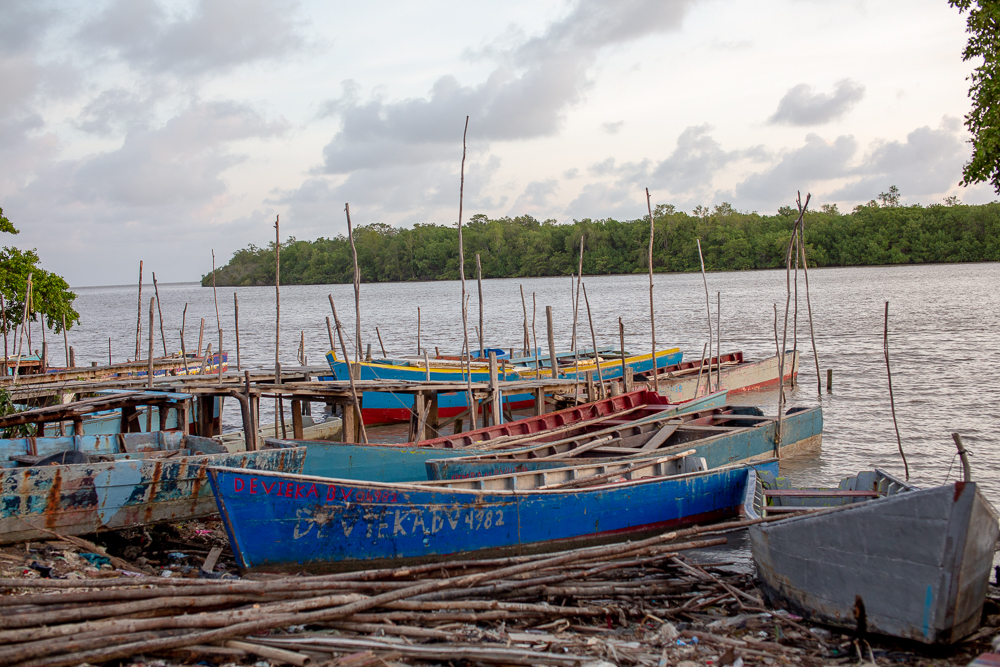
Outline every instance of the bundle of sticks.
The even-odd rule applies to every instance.
[[[640,541],[545,554],[483,560],[446,561],[416,566],[310,576],[274,576],[235,580],[128,577],[88,580],[0,579],[0,654],[0,665],[58,667],[150,655],[185,660],[235,660],[256,656],[299,667],[339,656],[340,664],[356,667],[402,662],[443,662],[459,658],[486,664],[584,665],[603,659],[633,664],[662,664],[659,647],[612,639],[610,628],[636,623],[654,633],[670,621],[691,621],[709,607],[728,613],[764,612],[760,599],[741,589],[741,575],[719,574],[680,557],[682,551],[723,544],[727,539],[704,534],[745,527],[746,521],[675,531]],[[721,651],[737,647],[747,655],[806,655],[803,649],[757,639],[731,640],[709,631],[697,633],[703,645],[717,643]],[[671,647],[691,640],[691,631],[669,635]]]

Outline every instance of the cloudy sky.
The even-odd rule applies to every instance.
[[[281,0],[123,0],[76,2],[2,0],[0,7],[0,207],[21,231],[17,245],[37,248],[45,265],[78,286],[132,282],[140,258],[165,281],[195,280],[210,270],[212,248],[222,265],[235,249],[272,240],[274,217],[280,214],[282,235],[306,239],[345,233],[344,202],[350,202],[354,223],[454,223],[457,219],[462,128],[470,115],[465,211],[496,216],[530,214],[540,219],[637,218],[645,211],[644,190],[682,210],[729,201],[738,210],[768,212],[793,202],[796,189],[847,210],[896,184],[906,203],[935,203],[952,194],[971,204],[995,199],[989,187],[958,187],[969,149],[962,119],[968,109],[964,19],[943,0],[525,0],[361,3]]]

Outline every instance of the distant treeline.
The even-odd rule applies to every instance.
[[[981,205],[886,206],[873,201],[846,215],[829,206],[805,216],[805,239],[810,266],[841,266],[989,261],[1000,261],[1000,203]],[[467,277],[475,278],[475,254],[480,253],[483,277],[494,278],[568,275],[576,270],[581,235],[586,237],[583,267],[585,275],[647,272],[649,218],[629,221],[583,219],[566,225],[527,216],[491,220],[481,214],[473,216],[463,228]],[[655,272],[694,271],[700,269],[696,241],[700,238],[707,270],[769,269],[782,266],[797,212],[785,206],[774,216],[738,212],[726,203],[709,210],[699,207],[694,215],[676,211],[672,205],[661,205],[656,208],[653,266]],[[408,230],[377,223],[356,228],[354,232],[362,278],[365,282],[451,280],[459,278],[458,236],[456,227],[421,223]],[[281,282],[285,284],[350,283],[354,277],[351,250],[346,236],[306,241],[291,238],[281,246]],[[228,264],[216,270],[216,284],[230,286],[272,285],[275,276],[274,243],[264,248],[251,245],[235,253]],[[203,278],[203,285],[211,285],[211,273]]]

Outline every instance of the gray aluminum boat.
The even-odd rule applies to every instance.
[[[754,483],[748,483],[744,509],[749,518],[789,513],[786,519],[750,526],[749,535],[758,577],[768,602],[814,620],[853,629],[858,626],[857,609],[864,609],[865,631],[915,640],[927,644],[953,644],[974,631],[979,625],[998,536],[998,514],[974,482],[960,482],[920,490],[878,469],[843,480],[838,489],[792,489],[785,479],[761,472]]]

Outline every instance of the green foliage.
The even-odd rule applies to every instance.
[[[949,0],[949,4],[963,13],[968,12],[967,23],[968,42],[963,52],[963,61],[983,59],[969,77],[971,81],[969,96],[972,100],[972,108],[965,118],[965,125],[972,134],[973,154],[963,170],[963,185],[987,181],[991,183],[996,191],[1000,193],[1000,0]]]
[[[845,216],[829,205],[805,215],[805,241],[810,267],[1000,260],[1000,204],[977,206],[960,205],[900,206],[898,189],[879,195],[885,206],[874,200]],[[473,216],[464,231],[467,278],[475,278],[475,254],[480,253],[484,278],[568,275],[576,270],[580,238],[585,235],[584,272],[589,275],[647,272],[649,218],[628,221],[584,219],[564,226],[526,216],[491,220],[481,214]],[[693,216],[666,205],[657,206],[655,213],[654,272],[699,271],[696,239],[700,238],[707,270],[749,270],[781,267],[798,211],[786,206],[773,216],[739,212],[725,202],[711,210],[702,206]],[[417,225],[409,230],[378,224],[355,228],[355,243],[364,282],[458,279],[457,228],[434,225]],[[351,283],[354,265],[346,236],[307,242],[291,238],[281,246],[282,284]],[[219,285],[268,285],[274,282],[274,244],[262,249],[252,245],[235,253],[229,264],[216,270]],[[211,285],[211,273],[203,278],[203,285]]]
[[[0,437],[5,438],[14,438],[31,437],[36,435],[37,427],[35,424],[23,424],[21,425],[0,429]],[[0,417],[4,417],[21,411],[21,407],[14,403],[8,390],[4,388],[0,388]]]
[[[61,277],[38,266],[39,258],[35,250],[22,250],[15,247],[2,247],[0,251],[0,293],[3,297],[4,310],[0,316],[0,326],[6,332],[21,324],[29,274],[32,279],[32,297],[29,303],[29,320],[35,322],[42,319],[45,326],[58,333],[62,331],[63,316],[68,329],[80,321],[79,314],[72,308],[76,295],[70,291],[68,283]],[[0,209],[0,231],[18,235],[18,230],[13,226]]]

